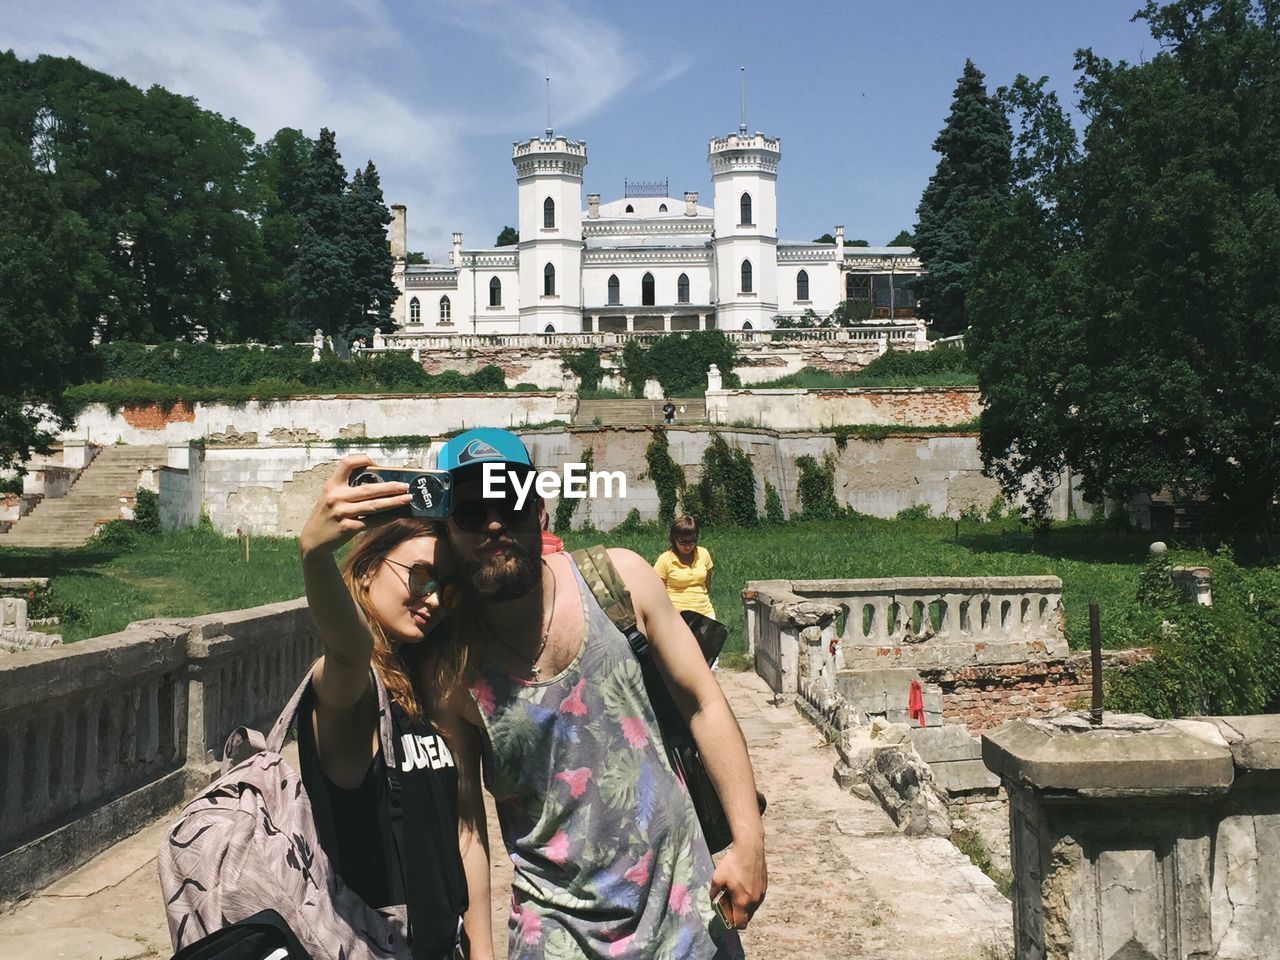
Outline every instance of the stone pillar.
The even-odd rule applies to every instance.
[[[372,344],[372,348],[376,350],[380,350],[385,348],[385,340],[381,331],[380,327],[375,327],[373,331]]]
[[[843,225],[835,225],[835,254],[837,262],[842,262],[843,258],[844,242],[845,233]]]
[[[463,235],[461,232],[452,232],[452,243],[450,255],[450,265],[454,267],[460,267],[462,262],[461,249],[462,249]]]
[[[1187,601],[1199,605],[1212,606],[1211,579],[1211,570],[1207,567],[1174,567],[1170,573],[1174,584],[1180,590]]]
[[[698,192],[684,192],[685,208],[685,216],[693,217],[697,215],[697,210]]]
[[[588,210],[588,219],[599,219],[600,194],[587,194]]]
[[[62,460],[64,466],[75,469],[84,469],[92,458],[89,445],[86,440],[66,440],[63,445]]]
[[[1096,727],[1083,715],[1012,722],[983,736],[983,761],[1001,779],[1009,796],[1016,959],[1021,960],[1232,960],[1272,955],[1280,938],[1280,912],[1275,909],[1280,873],[1280,716],[1158,721],[1146,717],[1108,714]]]
[[[407,244],[407,211],[404,204],[391,204],[390,209],[391,214],[390,235],[390,252],[393,260],[406,260]]]
[[[707,381],[707,392],[718,391],[723,389],[722,375],[718,368],[717,364],[711,363],[708,368]]]

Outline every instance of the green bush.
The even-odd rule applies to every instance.
[[[116,519],[107,523],[98,530],[94,540],[96,544],[112,548],[127,549],[137,545],[137,534],[130,522]]]
[[[736,386],[740,383],[733,371],[736,364],[737,348],[721,330],[671,334],[655,339],[648,348],[633,340],[624,345],[621,360],[621,374],[635,398],[643,396],[644,383],[649,379],[657,380],[667,396],[700,396],[706,391],[708,367],[714,363],[719,367],[725,386]]]
[[[786,520],[778,491],[766,480],[765,485],[765,513],[766,521],[772,525],[782,525]]]
[[[931,508],[926,504],[917,504],[899,511],[895,516],[895,520],[902,520],[909,521],[930,519],[932,516]]]
[[[19,475],[14,475],[9,477],[0,477],[0,494],[21,494],[23,490],[23,477]]]
[[[133,527],[138,534],[149,536],[155,535],[161,532],[159,501],[158,494],[144,488],[138,488],[136,492]]]
[[[787,389],[792,388],[852,387],[954,386],[977,385],[977,376],[964,349],[951,345],[942,345],[923,351],[891,350],[871,361],[860,370],[837,374],[811,367],[807,367],[794,374],[755,385],[759,388]]]
[[[598,351],[591,349],[576,350],[561,350],[561,359],[564,366],[579,378],[579,394],[598,390],[603,376],[603,369]]]
[[[811,520],[832,520],[840,514],[840,507],[834,489],[835,457],[829,453],[823,457],[821,464],[810,455],[804,455],[795,460],[799,475],[797,494],[801,505],[801,518]]]
[[[1162,582],[1171,563],[1164,556],[1153,559],[1140,575],[1139,602],[1148,606],[1129,619],[1134,641],[1153,647],[1153,659],[1122,671],[1112,671],[1107,678],[1107,704],[1110,709],[1144,713],[1163,718],[1182,716],[1250,714],[1280,710],[1280,570],[1269,568],[1246,570],[1236,565],[1229,550],[1223,549],[1213,559],[1213,607],[1183,602],[1176,590],[1166,589]]]

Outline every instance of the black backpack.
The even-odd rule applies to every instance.
[[[205,937],[188,945],[173,956],[172,960],[310,960],[307,953],[281,915],[274,910],[268,909],[217,930]]]

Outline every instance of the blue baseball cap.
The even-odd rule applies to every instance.
[[[457,474],[473,466],[479,467],[488,462],[503,463],[532,470],[534,466],[525,446],[519,437],[507,430],[495,428],[477,428],[465,432],[447,440],[440,450],[437,461],[437,469]]]

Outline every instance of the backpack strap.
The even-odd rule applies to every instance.
[[[602,544],[573,551],[571,555],[598,604],[619,630],[629,638],[637,623],[632,600],[625,582],[610,559],[606,548]]]
[[[278,753],[282,749],[290,729],[293,725],[304,695],[311,685],[315,669],[319,661],[317,660],[308,671],[287,702],[260,749]],[[395,768],[394,738],[389,698],[385,687],[376,670],[371,665],[370,670],[371,682],[377,695],[380,740],[385,760],[389,767]]]

